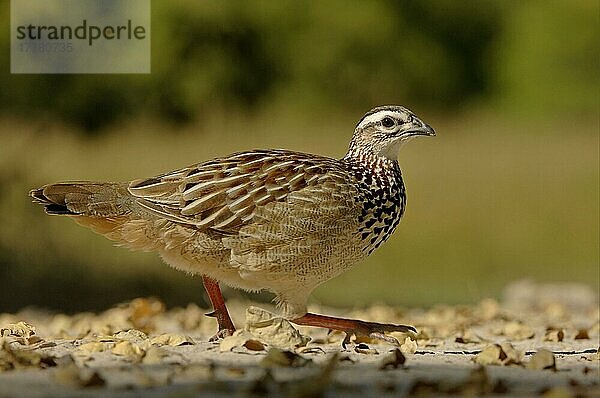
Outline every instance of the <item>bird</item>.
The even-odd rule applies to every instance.
[[[352,336],[366,336],[394,344],[398,341],[386,332],[417,332],[413,326],[371,322],[307,312],[307,299],[316,287],[348,270],[371,254],[389,238],[400,221],[406,207],[406,193],[398,158],[400,147],[415,136],[435,136],[435,130],[404,106],[386,105],[372,108],[357,123],[345,156],[340,159],[289,150],[276,149],[244,151],[198,163],[152,177],[125,182],[70,181],[46,185],[29,192],[33,201],[45,207],[46,214],[67,216],[122,246],[135,250],[157,252],[167,264],[176,269],[200,276],[213,308],[208,315],[216,318],[219,331],[209,340],[214,341],[232,335],[235,329],[222,294],[220,284],[248,291],[268,290],[274,294],[274,301],[282,317],[298,325],[319,327],[345,332],[344,348]]]

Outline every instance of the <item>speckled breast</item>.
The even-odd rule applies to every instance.
[[[370,254],[389,238],[398,224],[404,212],[406,201],[405,188],[403,182],[400,168],[397,162],[389,159],[375,156],[364,158],[359,162],[348,162],[348,171],[358,180],[359,196],[355,199],[363,206],[359,219],[360,226],[358,232],[364,245],[362,250]]]

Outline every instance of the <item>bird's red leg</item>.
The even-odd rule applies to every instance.
[[[346,336],[341,345],[345,348],[346,344],[350,342],[351,335],[366,336],[385,341],[398,346],[398,341],[393,337],[385,335],[385,332],[412,332],[416,333],[416,329],[412,326],[389,324],[385,324],[373,322],[368,322],[359,320],[335,317],[311,313],[306,313],[304,316],[291,320],[294,323],[301,325],[321,327],[345,332]]]
[[[219,284],[216,280],[206,276],[202,276],[203,284],[206,291],[213,306],[213,311],[205,315],[215,317],[218,323],[218,330],[217,334],[210,338],[209,341],[213,341],[232,335],[235,330],[235,327],[228,312]]]

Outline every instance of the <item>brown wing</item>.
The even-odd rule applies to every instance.
[[[210,229],[226,234],[236,234],[241,227],[250,223],[258,208],[275,201],[285,201],[289,194],[311,185],[322,184],[334,170],[334,175],[340,172],[338,163],[333,159],[282,150],[265,150],[237,153],[148,179],[131,182],[128,189],[141,206],[156,214],[175,222],[190,225],[202,230]]]

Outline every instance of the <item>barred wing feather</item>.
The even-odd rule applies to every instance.
[[[239,233],[240,228],[250,223],[259,209],[272,202],[285,202],[290,194],[317,185],[325,189],[329,186],[344,184],[347,175],[336,160],[319,156],[281,150],[263,150],[237,153],[148,179],[132,181],[127,189],[136,198],[139,205],[153,213],[175,222],[193,226],[201,230],[213,230],[227,235]]]

